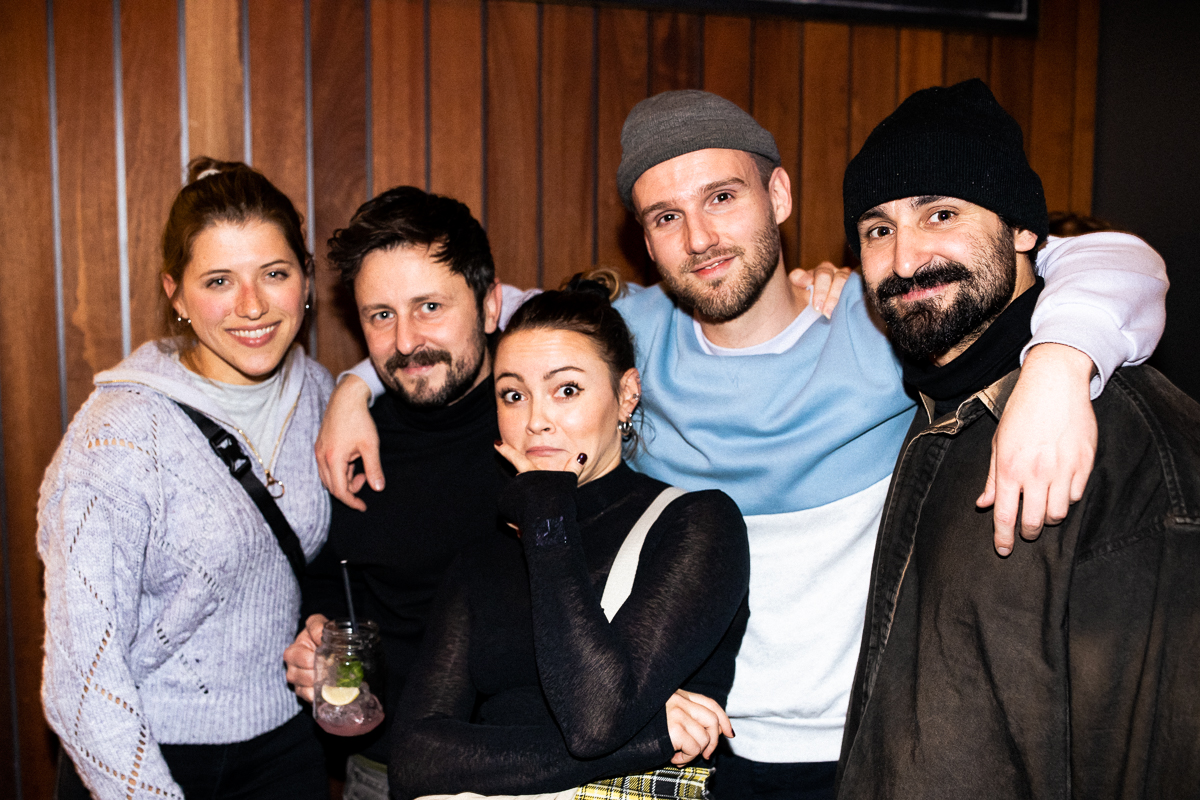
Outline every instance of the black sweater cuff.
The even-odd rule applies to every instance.
[[[503,491],[500,498],[500,510],[503,517],[518,526],[527,551],[532,547],[563,545],[568,543],[567,531],[576,525],[575,493],[577,486],[577,476],[571,472],[547,471],[529,471],[516,476]]]

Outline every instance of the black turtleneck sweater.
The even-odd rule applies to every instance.
[[[578,488],[571,472],[529,472],[516,477],[502,495],[501,511],[523,531],[519,540],[512,531],[495,533],[463,554],[450,571],[432,615],[426,643],[410,675],[401,710],[404,717],[393,730],[389,789],[394,800],[444,793],[518,794],[561,790],[606,777],[650,770],[667,762],[672,754],[664,707],[672,692],[681,686],[725,702],[733,678],[734,662],[748,616],[749,553],[744,522],[734,502],[720,491],[695,492],[677,499],[665,509],[645,539],[631,595],[609,624],[599,604],[615,554],[632,526],[666,485],[623,466]]]
[[[983,333],[959,356],[941,368],[928,361],[919,362],[908,359],[902,361],[904,381],[935,401],[935,419],[953,413],[967,398],[1020,367],[1020,353],[1031,338],[1031,321],[1037,300],[1044,287],[1044,279],[1037,277],[1034,284],[1010,303]]]
[[[379,433],[381,462],[387,485],[379,494],[366,487],[358,495],[368,506],[362,513],[334,500],[328,543],[309,568],[304,597],[304,614],[322,613],[331,618],[347,616],[339,560],[348,559],[358,618],[374,620],[380,627],[387,682],[383,695],[386,709],[385,723],[376,731],[346,743],[374,760],[387,762],[386,736],[410,669],[425,632],[426,621],[437,586],[460,551],[485,534],[496,531],[497,495],[505,477],[493,444],[498,437],[494,383],[490,377],[457,402],[444,408],[417,410],[390,392],[376,400],[371,412]]]

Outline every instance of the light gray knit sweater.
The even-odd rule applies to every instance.
[[[173,400],[185,401],[231,430],[235,427],[168,354],[171,343],[150,342],[95,379],[96,389],[73,420],[45,476],[40,492],[38,549],[46,569],[46,636],[42,695],[47,717],[92,793],[100,798],[182,797],[157,744],[242,742],[282,725],[300,710],[286,683],[282,654],[297,632],[300,591],[285,556],[257,507]],[[271,471],[287,488],[278,503],[311,560],[326,538],[331,504],[317,474],[312,445],[333,383],[326,370],[293,347],[282,400],[292,409]],[[255,461],[254,472],[263,481],[263,468]]]

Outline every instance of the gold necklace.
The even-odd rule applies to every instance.
[[[262,467],[266,478],[266,489],[273,499],[279,499],[284,496],[286,489],[285,484],[274,477],[249,438],[241,429],[235,427],[235,429],[245,441],[251,452]],[[278,494],[275,493],[275,487],[278,487]]]
[[[283,482],[274,477],[267,465],[263,460],[247,434],[235,425],[234,429],[246,443],[254,457],[262,467],[267,480],[265,485],[268,492],[273,499],[279,499],[283,497],[287,489]],[[188,359],[184,366],[218,391],[223,392],[223,388],[219,386],[211,379],[200,371],[194,356],[195,346],[181,353],[180,360]],[[277,452],[282,437],[283,429],[287,428],[287,423],[295,409],[294,405],[289,412],[272,453],[272,461]],[[275,487],[278,487],[278,494],[275,493]]]

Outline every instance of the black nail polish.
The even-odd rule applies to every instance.
[[[587,464],[586,463],[588,456],[584,453],[580,453],[577,457],[577,462],[581,465]]]

